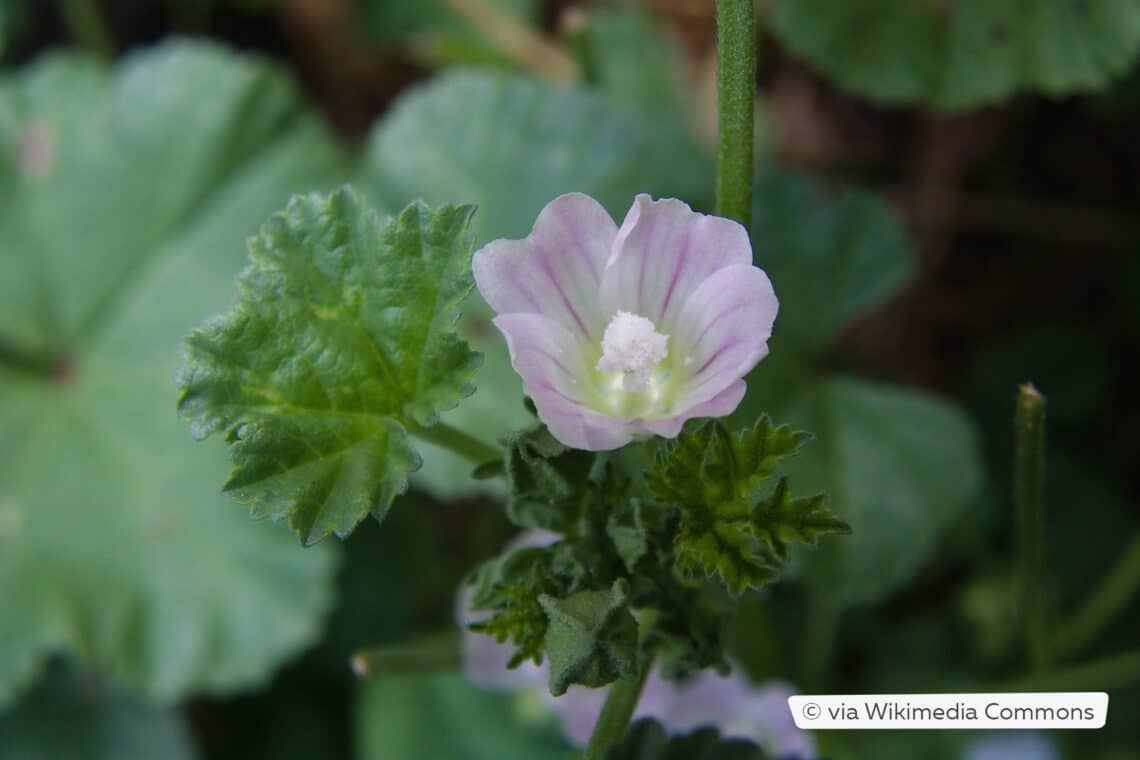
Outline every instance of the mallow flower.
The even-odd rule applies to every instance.
[[[474,254],[473,267],[477,287],[497,313],[494,323],[507,339],[512,362],[545,425],[562,443],[581,450],[609,450],[650,434],[674,438],[688,418],[727,416],[738,406],[746,390],[743,378],[765,355],[779,304],[767,275],[753,264],[748,232],[735,221],[698,213],[677,199],[652,200],[647,194],[638,195],[619,229],[597,200],[573,192],[554,199],[541,211],[529,236],[522,240],[496,239]]]

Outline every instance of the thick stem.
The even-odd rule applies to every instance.
[[[750,229],[754,159],[754,112],[756,55],[754,0],[717,0],[718,110],[718,159],[716,197],[716,212],[718,216],[734,219]]]
[[[466,458],[476,466],[502,458],[502,452],[497,448],[483,442],[458,429],[441,422],[431,426],[407,425],[408,432],[419,439],[439,446]]]
[[[1056,648],[1061,657],[1075,654],[1096,638],[1118,614],[1122,612],[1140,589],[1140,533],[1137,533],[1114,566],[1068,623],[1061,627],[1056,643]]]
[[[104,60],[109,60],[113,58],[115,51],[113,42],[98,8],[97,0],[61,0],[61,8],[66,25],[72,38],[82,47],[90,53]]]
[[[625,734],[638,703],[652,664],[646,663],[639,674],[632,678],[619,680],[611,687],[583,756],[583,760],[599,760],[604,757],[606,750]]]
[[[1050,659],[1045,600],[1042,593],[1044,582],[1044,452],[1045,398],[1030,383],[1020,387],[1015,414],[1015,438],[1013,494],[1015,507],[1018,611],[1031,666],[1036,672],[1046,668]]]

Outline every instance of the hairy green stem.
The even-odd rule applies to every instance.
[[[632,678],[618,680],[612,685],[583,755],[583,760],[600,760],[611,745],[621,739],[628,727],[641,695],[652,664],[648,662],[643,665],[640,673]]]
[[[1061,627],[1056,640],[1056,650],[1061,657],[1075,654],[1094,640],[1127,605],[1140,589],[1140,531],[1133,538],[1113,567],[1081,607],[1066,624]]]
[[[72,38],[87,51],[98,58],[108,61],[113,58],[116,49],[99,10],[96,0],[62,0],[60,5],[65,23]]]
[[[1049,635],[1043,591],[1045,570],[1044,561],[1044,452],[1045,398],[1030,384],[1020,386],[1014,421],[1015,437],[1013,497],[1015,510],[1017,577],[1017,609],[1031,666],[1036,672],[1048,667],[1050,657]]]
[[[754,160],[754,113],[756,53],[754,0],[717,0],[718,116],[718,157],[716,191],[716,212],[718,216],[734,219],[750,229]]]
[[[483,442],[464,432],[441,422],[431,426],[421,426],[410,423],[406,426],[409,433],[423,441],[437,445],[461,456],[478,465],[500,459],[503,455],[501,450]]]
[[[457,669],[462,663],[459,634],[455,629],[450,628],[410,641],[357,652],[351,657],[351,666],[354,673],[361,678],[383,675],[416,674],[435,671]]]
[[[996,685],[987,690],[1005,692],[1036,691],[1103,691],[1127,687],[1140,683],[1140,650],[1133,650],[1073,666],[1037,675],[1032,675]]]

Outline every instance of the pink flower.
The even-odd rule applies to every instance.
[[[615,449],[644,434],[675,437],[687,419],[729,415],[746,393],[743,376],[765,356],[779,305],[767,275],[753,264],[748,232],[735,221],[696,213],[676,198],[654,201],[644,194],[637,196],[620,229],[595,199],[573,192],[554,199],[541,212],[530,235],[522,240],[494,240],[475,254],[473,268],[478,289],[498,314],[494,321],[508,341],[512,363],[549,431],[567,446],[590,450]]]

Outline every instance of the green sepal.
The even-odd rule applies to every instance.
[[[659,722],[650,718],[643,718],[631,724],[622,738],[607,749],[604,756],[605,760],[764,760],[766,755],[759,746],[748,740],[740,738],[724,738],[715,727],[705,727],[684,735],[670,737]]]
[[[625,567],[631,574],[636,572],[637,565],[650,550],[651,544],[647,522],[646,508],[638,498],[630,498],[622,503],[618,508],[611,512],[606,521],[606,535]]]
[[[496,459],[479,465],[474,468],[471,473],[471,478],[475,480],[490,480],[501,476],[505,474],[505,465],[503,460]]]
[[[633,677],[638,671],[638,625],[628,609],[628,583],[623,579],[617,579],[608,591],[584,590],[560,599],[543,593],[538,600],[550,621],[544,642],[550,662],[550,691],[553,696],[563,695],[571,684],[600,687],[622,678]]]
[[[422,462],[408,440],[408,432],[437,423],[439,414],[475,390],[470,381],[482,358],[453,332],[461,303],[473,287],[470,264],[473,241],[468,229],[474,207],[451,205],[432,210],[417,201],[387,220],[370,208],[348,187],[326,196],[296,196],[249,241],[250,265],[239,279],[240,295],[235,309],[197,329],[187,339],[186,360],[176,379],[181,389],[178,412],[191,422],[196,438],[224,431],[234,466],[225,488],[235,499],[250,505],[255,517],[286,518],[307,545],[333,533],[344,537],[369,513],[382,521],[394,498],[408,488],[407,476]]]
[[[508,441],[505,465],[509,488],[506,510],[511,522],[521,527],[565,532],[578,512],[597,459],[595,454],[566,447],[549,433],[545,426],[540,426],[516,434]]]

